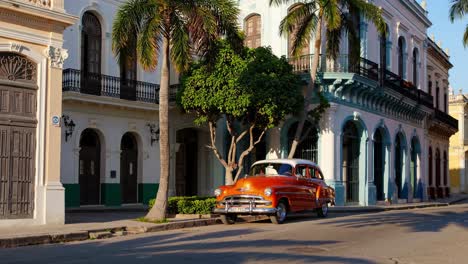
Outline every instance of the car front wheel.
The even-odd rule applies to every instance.
[[[328,206],[328,202],[323,202],[325,203],[322,203],[321,207],[318,208],[317,211],[318,216],[323,218],[327,217],[329,209]]]
[[[237,215],[233,214],[224,214],[220,216],[220,218],[223,224],[227,225],[231,225],[235,223],[237,219]]]
[[[276,208],[277,210],[276,214],[271,216],[270,217],[271,222],[275,224],[281,224],[285,221],[287,214],[287,207],[285,203],[281,201],[282,202],[279,202]]]

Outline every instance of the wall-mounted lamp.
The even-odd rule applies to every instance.
[[[68,141],[68,137],[71,137],[73,133],[75,125],[75,124],[71,118],[67,115],[62,115],[64,125],[66,129],[65,132],[65,139],[66,143]]]
[[[160,134],[159,126],[155,125],[157,124],[148,123],[147,126],[148,126],[150,130],[150,133],[151,147],[155,141],[159,141],[159,132]]]

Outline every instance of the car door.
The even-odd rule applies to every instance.
[[[298,184],[297,189],[299,193],[298,199],[298,203],[300,204],[302,210],[309,210],[311,207],[311,203],[313,200],[313,190],[311,187],[310,180],[310,176],[308,172],[308,165],[302,165],[302,164],[296,166],[296,176],[298,180]]]
[[[310,185],[313,191],[312,201],[311,203],[313,207],[314,208],[315,208],[319,205],[317,205],[318,192],[320,192],[321,184],[320,176],[320,171],[317,167],[313,166],[310,166],[309,168],[310,180],[309,178]]]

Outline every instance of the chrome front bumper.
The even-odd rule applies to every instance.
[[[222,200],[217,203],[218,207],[214,208],[213,213],[222,214],[226,214],[230,213],[235,214],[263,214],[270,215],[276,213],[276,208],[264,207],[266,206],[270,206],[273,202],[264,199],[260,196],[248,195],[232,195],[234,196],[229,196]]]
[[[277,212],[276,208],[259,208],[239,207],[230,207],[226,208],[215,208],[212,213],[221,214],[235,213],[238,214],[263,214],[267,215],[274,214]]]

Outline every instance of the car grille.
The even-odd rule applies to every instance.
[[[264,199],[260,196],[246,195],[234,195],[230,196],[227,196],[221,201],[217,203],[221,205],[238,206],[248,206],[267,205],[271,205],[271,201],[268,201]]]

